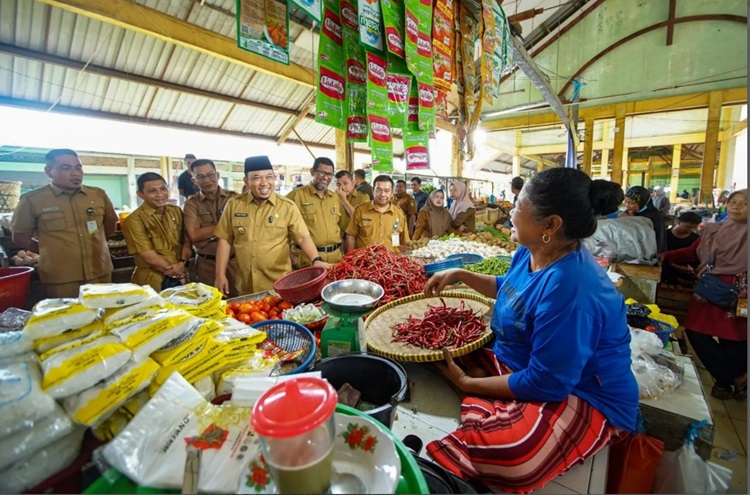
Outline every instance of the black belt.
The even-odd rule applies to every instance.
[[[339,244],[332,244],[327,246],[319,247],[315,246],[318,252],[328,253],[333,252],[340,248],[341,247],[341,243],[337,243]],[[302,250],[300,246],[296,244],[293,244],[294,248]]]
[[[196,254],[200,257],[206,258],[205,259],[214,261],[216,260],[216,256],[214,255],[208,255],[200,253],[198,253]],[[233,255],[229,258],[230,260],[235,258],[235,255]]]

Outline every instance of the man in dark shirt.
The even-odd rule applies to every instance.
[[[186,170],[178,177],[178,186],[179,194],[186,199],[190,196],[200,191],[197,185],[193,183],[190,168],[191,165],[196,159],[195,155],[191,154],[186,154],[184,159],[186,166]]]
[[[682,213],[677,219],[676,225],[670,229],[666,229],[667,250],[670,251],[691,246],[699,236],[696,231],[701,223],[702,219],[699,214],[693,211],[688,211]],[[662,281],[671,284],[675,284],[692,285],[695,279],[695,269],[699,265],[696,261],[695,263],[686,265],[674,265],[666,262],[662,267]]]
[[[419,177],[414,177],[410,180],[412,189],[413,196],[417,204],[416,207],[418,213],[424,205],[428,197],[428,195],[421,191],[421,186],[422,182]]]
[[[355,189],[360,192],[368,195],[369,199],[373,201],[373,189],[371,185],[366,181],[366,176],[365,171],[361,169],[356,169],[353,173],[355,185]]]

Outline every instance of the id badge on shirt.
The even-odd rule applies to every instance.
[[[391,241],[393,246],[395,247],[400,245],[400,236],[398,232],[394,232],[392,235],[392,237]]]
[[[86,223],[88,234],[93,235],[98,233],[99,232],[97,222],[93,220],[91,220],[86,222]]]

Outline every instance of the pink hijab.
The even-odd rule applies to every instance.
[[[474,204],[470,199],[468,195],[468,190],[466,186],[462,181],[456,180],[450,182],[456,189],[457,195],[457,199],[453,200],[450,209],[450,214],[452,219],[455,220],[459,214],[471,208],[474,208]]]

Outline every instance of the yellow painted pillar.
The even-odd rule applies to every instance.
[[[457,136],[454,133],[452,136],[452,157],[451,168],[452,176],[457,177],[463,177],[463,157],[461,151],[461,142]]]
[[[544,169],[544,165],[543,161],[538,161],[536,162],[537,166],[537,172],[542,172]]]
[[[599,178],[606,179],[609,175],[609,149],[604,147],[601,151],[601,162]]]
[[[614,151],[611,177],[614,182],[623,181],[623,186],[627,185],[627,172],[623,173],[623,171],[627,171],[627,150],[624,145],[625,139],[625,123],[626,109],[624,105],[618,105],[615,110],[614,149]]]
[[[353,171],[353,160],[352,145],[346,142],[346,130],[335,129],[335,134],[336,170],[344,170]]]
[[[703,161],[701,169],[700,190],[700,201],[708,205],[712,204],[712,190],[715,184],[714,179],[714,174],[716,167],[716,154],[720,124],[722,97],[721,91],[711,91],[709,94],[709,101],[704,150]]]
[[[593,150],[594,128],[594,119],[585,119],[584,123],[585,127],[584,132],[584,147],[582,171],[591,177],[592,171]]]
[[[623,186],[624,189],[627,189],[627,185],[629,181],[629,148],[624,148],[621,157],[621,170],[620,175],[616,174],[614,163],[616,161],[617,153],[613,157],[613,164],[612,181],[619,183]]]
[[[672,167],[670,181],[670,189],[669,200],[673,205],[676,201],[678,192],[678,187],[680,171],[681,151],[681,144],[677,144],[673,146],[672,163]]]
[[[728,155],[731,139],[735,139],[732,137],[728,137],[727,139],[723,139],[721,142],[718,167],[716,175],[716,186],[722,189],[730,189],[725,186]],[[725,130],[731,127],[732,108],[725,108],[722,114],[722,128]]]
[[[171,183],[171,176],[170,169],[171,161],[170,157],[165,156],[161,156],[159,161],[160,171],[160,175],[169,183]]]

